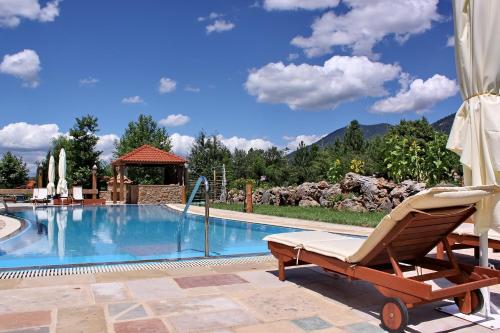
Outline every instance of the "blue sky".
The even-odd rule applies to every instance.
[[[423,115],[433,121],[456,111],[461,101],[455,79],[454,49],[447,39],[453,35],[450,0],[400,0],[397,5],[388,0],[279,0],[235,1],[213,0],[84,1],[0,0],[0,151],[12,150],[23,155],[30,164],[44,155],[51,137],[68,131],[75,118],[89,113],[98,117],[102,136],[100,146],[109,158],[113,140],[120,136],[127,124],[141,113],[149,114],[166,126],[178,153],[185,153],[192,139],[200,130],[220,134],[230,148],[267,147],[271,145],[294,148],[301,139],[309,143],[355,119],[364,124],[384,122],[395,123],[403,118],[414,119]],[[385,9],[386,14],[374,20],[371,13]],[[165,84],[160,90],[161,78]]]

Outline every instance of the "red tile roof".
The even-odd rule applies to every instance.
[[[113,164],[156,164],[160,165],[177,164],[183,164],[187,162],[185,159],[176,155],[162,150],[146,144],[124,155],[113,161]]]

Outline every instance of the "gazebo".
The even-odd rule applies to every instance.
[[[140,185],[137,187],[139,199],[138,203],[159,203],[165,196],[171,199],[170,201],[182,201],[186,179],[186,169],[185,165],[187,161],[184,158],[146,144],[118,158],[112,162],[113,178],[113,186],[112,195],[113,203],[117,203],[117,183],[120,182],[120,201],[125,204],[125,186],[124,181],[125,169],[130,166],[138,167],[164,167],[164,184],[152,185]],[[118,172],[121,176],[117,180]]]

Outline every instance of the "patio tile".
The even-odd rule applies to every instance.
[[[23,279],[6,279],[4,280],[0,280],[0,290],[8,289],[12,289],[17,287],[18,285],[22,283]]]
[[[30,328],[15,330],[11,330],[4,333],[50,333],[50,328],[48,327],[35,327],[34,328]]]
[[[242,327],[238,327],[234,329],[236,333],[266,333],[273,332],[277,333],[281,332],[292,333],[303,333],[303,330],[298,327],[289,321],[277,321],[279,322],[266,323]]]
[[[154,314],[160,316],[194,313],[198,314],[204,312],[222,311],[224,310],[241,309],[241,307],[236,303],[228,298],[218,295],[220,296],[206,296],[177,299],[154,301],[148,303]]]
[[[94,297],[94,298],[97,303],[110,302],[123,301],[128,299],[128,298],[124,283],[116,282],[114,283],[104,283],[92,284],[91,287]]]
[[[143,318],[148,317],[147,313],[142,305],[138,305],[128,310],[117,318],[117,320],[131,320]]]
[[[138,305],[138,303],[133,302],[129,302],[127,303],[119,303],[109,304],[108,307],[108,312],[111,317],[114,317],[129,309]]]
[[[321,313],[321,317],[329,321],[334,325],[339,327],[361,322],[367,322],[373,320],[378,321],[378,317],[373,317],[368,314],[363,312],[356,309],[345,308],[341,308],[336,311],[325,311]],[[376,313],[378,316],[378,307]]]
[[[175,298],[184,297],[185,295],[181,289],[177,285],[174,281],[168,278],[156,278],[154,279],[147,279],[128,281],[127,284],[129,289],[132,294],[133,298],[139,300],[149,300],[171,298]]]
[[[168,319],[179,333],[187,332],[218,329],[236,326],[249,325],[258,323],[258,320],[251,315],[241,310],[226,310],[228,311],[222,311],[196,314],[196,320],[193,320],[193,314],[186,314],[169,317]]]
[[[164,323],[158,318],[153,318],[155,319],[150,319],[131,321],[122,322],[114,324],[114,329],[115,333],[169,333]]]
[[[106,323],[103,308],[99,306],[91,306],[87,307],[76,307],[59,309],[57,316],[57,333],[99,333],[106,332]]]
[[[165,277],[169,275],[167,272],[159,270],[141,270],[139,271],[110,272],[96,273],[95,278],[96,282],[109,282],[126,281],[142,279],[157,278]]]
[[[303,289],[293,288],[280,288],[272,292],[269,290],[264,289],[251,291],[235,297],[248,308],[255,312],[259,318],[265,321],[275,321],[289,319],[297,319],[316,315],[324,311],[339,311],[338,307],[330,305],[327,301],[323,301],[321,297],[317,297],[303,291]]]
[[[215,275],[192,276],[188,277],[185,277],[173,278],[182,289],[190,288],[227,285],[236,284],[247,283],[249,282],[235,274],[213,274]]]
[[[51,311],[34,311],[36,312],[31,312],[13,313],[0,315],[0,330],[7,330],[39,326],[50,325],[51,321]]]
[[[18,289],[0,290],[0,313],[19,312],[46,310],[57,307],[89,305],[91,298],[87,288],[72,286],[62,286],[58,287],[52,287],[30,288]]]
[[[306,331],[311,331],[324,329],[332,327],[332,325],[328,322],[324,320],[317,316],[313,316],[315,317],[310,317],[299,319],[292,320],[293,323],[298,326],[302,329]]]
[[[382,333],[386,332],[380,327],[369,323],[354,323],[356,324],[351,324],[343,327],[343,329],[350,333]]]
[[[56,276],[51,276],[31,278],[25,278],[19,283],[18,288],[32,288],[35,286],[40,287],[59,286],[66,285],[64,286],[75,285],[79,285],[91,283],[96,283],[94,275],[90,274],[80,274],[78,275]]]
[[[239,276],[250,283],[255,285],[260,288],[271,288],[291,286],[295,284],[288,281],[281,281],[273,274],[269,273],[265,271],[244,271],[246,272],[241,272],[237,274]]]

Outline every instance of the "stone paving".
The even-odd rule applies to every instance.
[[[276,276],[276,262],[253,264],[171,269],[167,271],[155,270],[68,276],[0,280],[0,332],[18,333],[83,332],[87,333],[100,332],[118,333],[149,332],[201,332],[236,333],[283,332],[290,333],[307,332],[338,333],[383,332],[379,325],[378,313],[383,299],[370,284],[360,281],[349,282],[313,266],[287,269],[287,282],[280,282]],[[409,332],[492,332],[486,329],[438,312],[433,308],[446,302],[442,302],[422,306],[411,310]],[[496,300],[500,299],[500,288],[494,287],[492,297]],[[461,256],[467,260],[471,260],[470,256]]]

